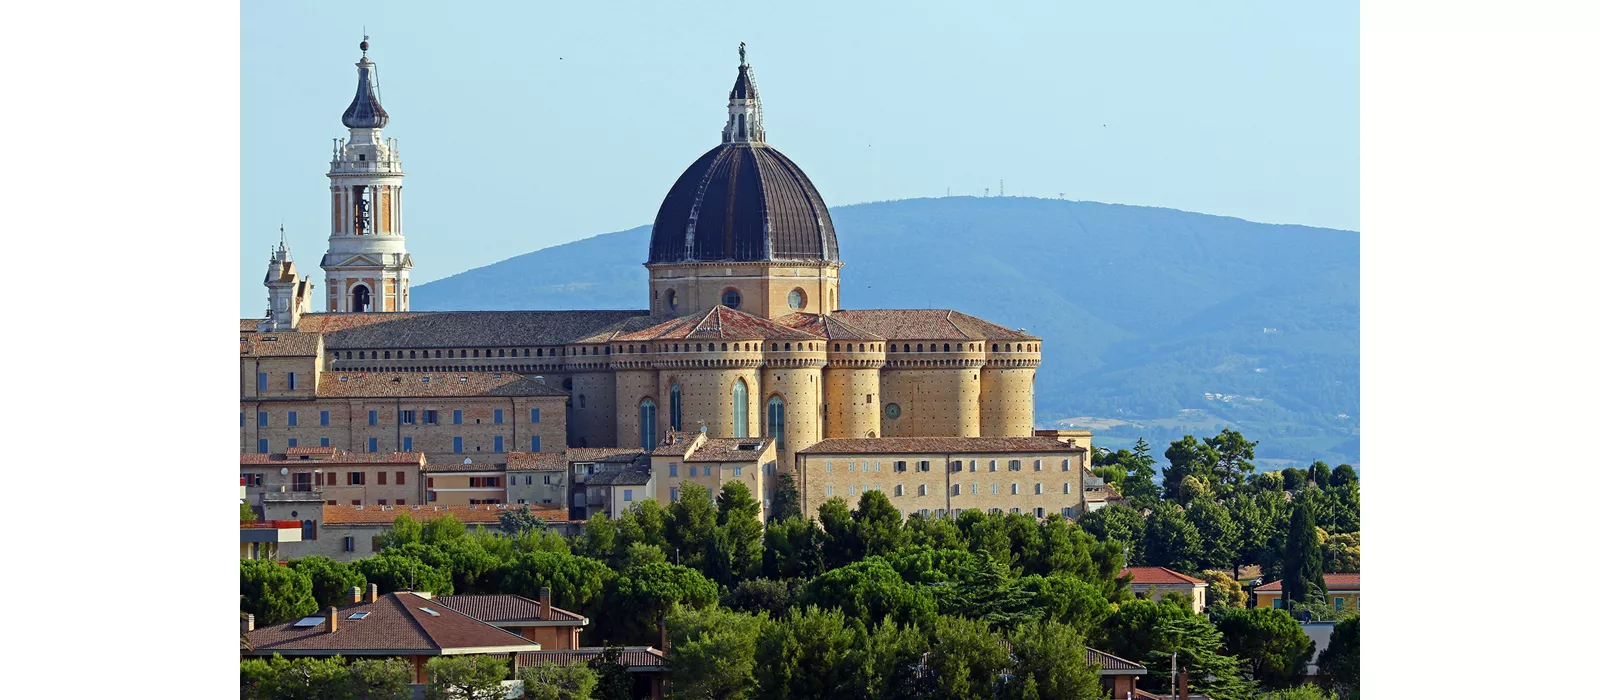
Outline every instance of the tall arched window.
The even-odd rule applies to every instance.
[[[640,425],[639,429],[641,449],[650,450],[656,446],[656,406],[652,399],[646,398],[639,404],[639,415]]]
[[[734,386],[732,400],[732,408],[734,415],[734,437],[741,438],[749,437],[749,427],[748,423],[749,413],[749,405],[748,388],[744,379],[739,378]]]
[[[670,386],[669,395],[669,421],[670,427],[674,430],[682,430],[682,404],[681,385],[674,381]]]
[[[767,406],[767,436],[774,438],[778,449],[783,451],[785,442],[784,425],[785,421],[784,410],[784,403],[781,397],[775,395],[769,399]]]

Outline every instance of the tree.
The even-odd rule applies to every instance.
[[[1307,469],[1309,480],[1321,488],[1327,488],[1331,486],[1331,468],[1324,462],[1317,460]]]
[[[825,569],[835,569],[860,560],[865,556],[865,548],[857,536],[848,506],[843,498],[835,496],[830,498],[819,507],[818,519],[826,535],[822,541]]]
[[[1064,624],[1076,630],[1085,637],[1098,634],[1103,623],[1112,613],[1111,604],[1096,586],[1069,574],[1058,573],[1047,576],[1032,575],[1022,578],[1018,584],[1020,589],[1032,595],[1033,604],[1040,614],[1041,619]]]
[[[1215,618],[1214,624],[1222,636],[1226,653],[1238,657],[1253,680],[1265,689],[1285,689],[1299,684],[1305,676],[1305,668],[1312,654],[1314,644],[1285,610],[1265,608],[1224,608]]]
[[[593,700],[632,700],[633,681],[626,665],[621,662],[622,648],[614,646],[607,646],[602,653],[589,662],[589,667],[594,673],[597,681],[593,693]]]
[[[1282,472],[1274,471],[1270,472],[1264,472],[1255,474],[1250,480],[1250,484],[1258,491],[1280,491],[1284,490],[1284,477]]]
[[[657,546],[634,541],[620,554],[615,565],[615,570],[624,570],[633,566],[649,563],[663,563],[667,561],[665,553]]]
[[[654,499],[645,499],[626,509],[617,520],[618,539],[617,546],[623,548],[633,543],[641,543],[660,547],[665,552],[669,546],[666,536],[666,512]]]
[[[597,509],[588,518],[583,527],[582,551],[585,556],[605,562],[611,561],[616,553],[618,534],[616,524],[608,517],[603,509]]]
[[[453,590],[459,594],[496,592],[494,585],[500,578],[500,570],[504,563],[501,557],[485,549],[482,542],[489,541],[478,535],[483,529],[478,528],[474,534],[441,542],[437,547],[447,559],[447,567],[450,572]]]
[[[1200,569],[1198,564],[1204,556],[1203,545],[1199,532],[1186,516],[1183,510],[1171,502],[1162,502],[1154,508],[1146,523],[1144,545],[1146,565],[1167,567],[1179,571],[1196,571]]]
[[[1307,600],[1308,593],[1313,593],[1320,599],[1327,589],[1322,574],[1322,552],[1309,506],[1298,498],[1291,513],[1284,553],[1283,576],[1283,595],[1285,601],[1299,602]]]
[[[1125,463],[1129,472],[1120,485],[1121,493],[1135,508],[1143,508],[1152,507],[1160,497],[1160,490],[1154,482],[1156,459],[1151,455],[1150,447],[1141,436],[1135,446],[1131,459]]]
[[[1254,459],[1254,449],[1260,442],[1249,442],[1237,431],[1225,429],[1215,437],[1205,439],[1205,444],[1214,451],[1217,457],[1214,466],[1216,480],[1221,487],[1222,493],[1226,494],[1243,487],[1255,468],[1250,460]]]
[[[988,624],[981,621],[962,618],[941,616],[934,621],[932,638],[939,641],[931,646],[926,663],[934,688],[933,697],[955,700],[973,700],[995,698],[1004,673],[1009,670],[1009,652],[998,635],[992,633]]]
[[[355,561],[350,565],[370,583],[377,583],[381,591],[393,591],[407,589],[424,591],[439,595],[453,594],[454,590],[449,570],[434,567],[415,556],[389,553],[388,549],[379,555]]]
[[[1228,509],[1211,497],[1206,497],[1192,501],[1184,512],[1200,536],[1202,554],[1198,563],[1202,568],[1213,568],[1234,567],[1236,573],[1239,562],[1241,528],[1233,519]]]
[[[506,661],[488,655],[436,656],[427,662],[427,669],[431,679],[424,693],[425,700],[502,700],[505,694],[502,682],[507,679],[508,670]]]
[[[823,545],[826,536],[815,521],[808,518],[793,517],[780,521],[769,523],[764,534],[763,561],[763,572],[767,577],[776,579],[797,578],[811,578],[824,570]]]
[[[905,545],[914,546],[922,545],[937,549],[967,549],[967,544],[965,537],[953,519],[942,517],[923,517],[918,513],[908,518],[905,524]]]
[[[1358,573],[1360,569],[1360,532],[1330,534],[1322,540],[1323,562],[1324,573]]]
[[[523,684],[523,699],[528,700],[591,700],[598,681],[596,673],[588,666],[580,664],[563,665],[545,663],[519,669],[519,677]]]
[[[547,522],[533,513],[532,509],[526,505],[516,508],[509,508],[498,515],[500,529],[506,533],[515,536],[530,532],[544,530],[547,526]]]
[[[1317,658],[1319,681],[1338,695],[1341,700],[1359,700],[1360,676],[1360,617],[1359,615],[1339,621],[1335,626],[1327,647]]]
[[[523,596],[532,599],[538,599],[541,588],[548,587],[552,590],[552,603],[559,608],[585,609],[598,598],[616,574],[603,563],[583,556],[551,552],[537,552],[518,558],[507,567],[500,582],[499,591]]]
[[[256,514],[253,508],[246,503],[240,503],[240,522],[253,522],[257,520]]]
[[[800,505],[801,499],[792,474],[784,473],[777,476],[777,484],[768,518],[768,522],[782,521],[792,517],[799,517],[803,516]]]
[[[1071,627],[1050,621],[1032,621],[1021,624],[1009,638],[1014,665],[1011,680],[1005,684],[1002,698],[1044,698],[1078,700],[1099,700],[1102,696],[1098,673],[1088,665],[1083,637]]]
[[[422,531],[422,524],[416,521],[407,513],[401,512],[395,519],[391,528],[379,534],[375,543],[377,551],[381,552],[389,548],[409,543],[421,543]]]
[[[726,580],[719,579],[719,583],[730,585],[741,579],[759,574],[763,561],[763,538],[762,523],[759,516],[760,505],[743,482],[732,481],[724,484],[718,497],[717,527],[726,535],[721,539],[726,542],[731,574]]]
[[[900,626],[889,620],[885,620],[872,627],[865,640],[865,661],[862,665],[866,678],[866,690],[862,697],[890,700],[909,700],[934,697],[933,674],[924,673],[924,660],[930,650],[930,641],[926,632],[915,625]]]
[[[1330,476],[1329,485],[1333,487],[1339,487],[1349,483],[1356,483],[1359,479],[1358,475],[1354,467],[1348,464],[1341,464],[1332,471]]]
[[[764,578],[742,580],[727,596],[726,604],[729,608],[753,614],[766,611],[772,620],[780,620],[787,616],[792,600],[792,594],[789,587],[785,582]]]
[[[616,635],[613,639],[640,642],[650,640],[658,623],[673,605],[679,604],[694,608],[701,608],[714,604],[717,599],[717,587],[696,570],[668,563],[650,563],[629,568],[619,573],[606,596],[607,606],[613,613],[602,618],[609,627],[608,631]]]
[[[411,664],[401,658],[358,658],[351,661],[348,666],[353,700],[410,700],[412,692],[410,687],[414,674]]]
[[[901,512],[893,506],[883,492],[876,490],[867,490],[860,498],[857,509],[852,514],[853,528],[861,545],[863,556],[887,553],[898,548],[904,540],[903,519]]]
[[[1145,561],[1143,546],[1146,522],[1145,517],[1131,507],[1119,504],[1108,506],[1084,515],[1077,523],[1083,530],[1102,541],[1113,542],[1124,551],[1126,563],[1130,566],[1144,565]]]
[[[1331,696],[1315,685],[1303,685],[1292,688],[1270,692],[1257,696],[1255,700],[1337,700]],[[1352,699],[1356,696],[1348,696]]]
[[[315,555],[291,560],[288,564],[289,568],[308,577],[311,583],[313,597],[319,610],[330,606],[348,605],[351,599],[350,589],[355,588],[364,596],[367,586],[367,580],[361,573],[348,564],[335,561],[325,556]]]
[[[708,606],[702,609],[677,608],[665,619],[671,646],[669,678],[675,696],[728,700],[749,697],[754,684],[756,642],[770,623],[765,615],[755,615],[727,610],[718,606]]]
[[[423,544],[438,545],[466,537],[467,533],[465,525],[451,513],[446,512],[442,517],[433,518],[424,523],[422,527],[421,540]]]
[[[1004,565],[994,560],[987,551],[979,551],[976,556],[961,563],[951,576],[953,580],[938,600],[941,613],[982,620],[1002,628],[1010,628],[1026,620],[1036,618],[1040,612],[1033,605],[1033,594],[1017,585]]]
[[[1220,700],[1245,700],[1253,695],[1253,685],[1239,676],[1238,661],[1235,657],[1216,653],[1222,646],[1222,635],[1203,617],[1192,615],[1162,619],[1154,629],[1157,643],[1145,658],[1145,666],[1157,668],[1176,650],[1178,666],[1187,670],[1192,686],[1208,697]],[[1157,676],[1154,684],[1160,688],[1163,679]]]
[[[1281,470],[1281,474],[1285,491],[1292,492],[1296,492],[1304,488],[1307,482],[1307,472],[1292,467]]]
[[[754,673],[757,697],[790,700],[823,700],[836,697],[871,697],[868,683],[872,669],[868,662],[865,626],[858,621],[848,618],[840,610],[822,610],[814,606],[799,610],[780,622],[766,626],[757,642]]]
[[[1207,583],[1205,604],[1209,607],[1214,606],[1228,608],[1244,608],[1247,596],[1238,580],[1226,572],[1217,570],[1205,570],[1198,576]]]
[[[800,596],[800,604],[841,609],[846,615],[864,622],[872,622],[891,617],[901,623],[925,623],[935,615],[935,602],[931,594],[923,588],[909,584],[881,557],[871,557],[822,574],[807,583]]]
[[[1181,502],[1180,487],[1185,476],[1195,475],[1202,483],[1210,484],[1216,482],[1215,466],[1219,458],[1217,451],[1206,442],[1197,439],[1192,435],[1187,435],[1182,439],[1171,443],[1165,454],[1170,466],[1163,469],[1163,499]]]
[[[241,677],[241,700],[321,700],[325,698],[340,700],[356,698],[351,670],[340,656],[322,658],[312,657],[299,657],[291,660],[275,654],[270,660],[257,658],[242,660],[240,665]],[[396,698],[379,694],[369,697]]]
[[[692,482],[685,482],[680,488],[680,497],[667,508],[666,539],[675,552],[668,552],[674,555],[673,562],[704,571],[707,551],[717,520],[716,512],[709,489]]]
[[[254,615],[258,626],[267,626],[309,615],[319,609],[314,597],[311,580],[308,576],[293,569],[273,562],[258,560],[240,560],[241,607],[243,611]]]

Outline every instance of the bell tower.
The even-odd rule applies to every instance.
[[[409,310],[409,272],[413,265],[405,246],[402,210],[402,171],[396,139],[384,139],[381,132],[390,119],[380,102],[380,90],[375,63],[366,58],[369,44],[365,36],[360,45],[362,56],[357,64],[358,82],[355,97],[342,116],[342,124],[349,129],[349,139],[336,139],[330,168],[331,228],[328,250],[320,262],[326,276],[327,312],[392,312]]]

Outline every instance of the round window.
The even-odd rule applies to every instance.
[[[677,308],[676,294],[674,290],[668,289],[666,296],[666,302],[669,309],[675,311]]]
[[[799,310],[804,308],[806,303],[806,298],[804,292],[799,289],[794,289],[788,295],[788,304],[791,309]]]
[[[884,410],[886,418],[897,419],[901,414],[901,410],[897,403],[890,403],[885,405]]]
[[[733,309],[737,309],[741,303],[741,298],[737,290],[733,289],[726,289],[722,295],[722,304],[727,307]]]

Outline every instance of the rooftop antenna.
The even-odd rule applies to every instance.
[[[999,189],[999,196],[1004,197],[1004,181],[1005,180],[1001,179]]]

